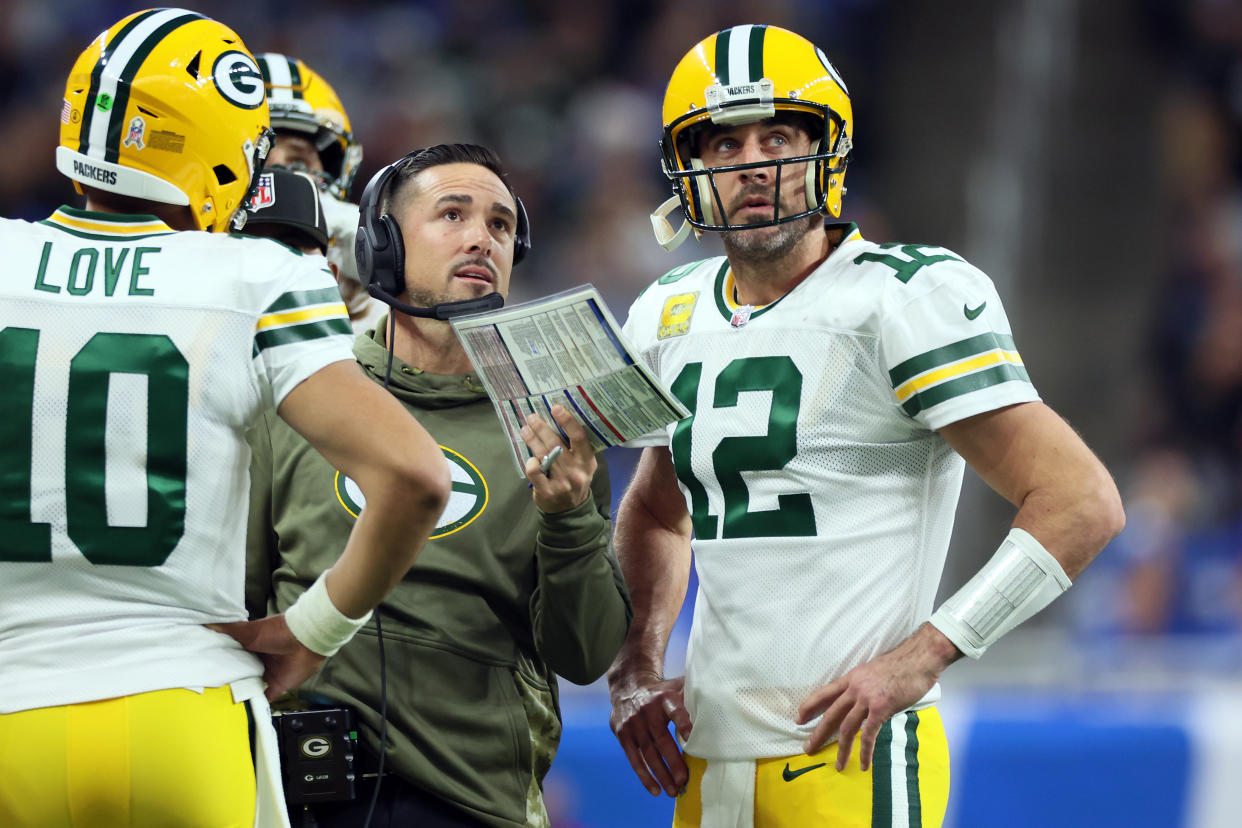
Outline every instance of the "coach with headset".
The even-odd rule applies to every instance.
[[[294,703],[352,707],[360,727],[359,779],[354,800],[293,806],[293,826],[411,825],[428,826],[548,826],[540,785],[556,753],[561,727],[555,674],[582,685],[602,676],[627,634],[632,610],[610,543],[608,476],[580,425],[557,406],[551,410],[569,442],[544,420],[531,420],[521,433],[533,453],[524,480],[514,473],[511,449],[493,408],[447,321],[454,314],[502,306],[513,268],[530,248],[529,222],[494,153],[481,146],[454,143],[414,152],[378,172],[363,193],[356,252],[361,276],[372,294],[395,309],[373,332],[358,336],[353,351],[364,370],[403,402],[440,445],[453,473],[453,494],[416,566],[376,611],[376,621],[366,627],[301,688]],[[276,417],[268,415],[254,432],[247,597],[253,616],[284,610],[327,569],[364,504],[357,488]],[[366,410],[358,410],[354,428],[370,428]],[[552,464],[538,462],[560,446]]]

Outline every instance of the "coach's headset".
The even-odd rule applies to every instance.
[[[390,181],[406,165],[427,150],[418,148],[377,172],[368,183],[361,198],[359,224],[355,242],[355,255],[359,279],[373,297],[411,316],[444,320],[454,316],[498,309],[505,303],[498,291],[473,299],[442,303],[427,307],[414,306],[396,299],[405,289],[404,265],[405,257],[403,237],[398,223],[390,213],[379,214],[378,204]],[[531,246],[529,220],[521,199],[514,194],[517,215],[514,239],[513,267],[523,260]]]

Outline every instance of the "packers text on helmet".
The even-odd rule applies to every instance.
[[[163,7],[129,15],[95,38],[74,64],[66,85],[56,160],[57,169],[73,180],[80,193],[83,185],[140,199],[190,207],[197,228],[221,232],[231,229],[235,216],[245,217],[244,206],[270,145],[269,117],[259,68],[239,37],[225,25],[191,11]]]

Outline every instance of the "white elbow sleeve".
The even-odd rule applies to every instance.
[[[1022,529],[1013,528],[982,569],[931,616],[930,622],[956,645],[965,655],[977,659],[996,641],[1011,630],[1040,611],[1070,587],[1071,581],[1057,560],[1032,536]]]

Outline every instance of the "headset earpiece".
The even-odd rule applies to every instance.
[[[515,266],[523,260],[529,251],[531,246],[530,224],[527,212],[521,199],[514,194],[517,212],[517,216],[514,243],[513,265]]]
[[[388,294],[399,295],[404,289],[404,251],[400,228],[390,215],[378,215],[378,202],[388,183],[412,153],[379,170],[367,184],[359,203],[359,226],[355,242],[355,257],[360,281],[364,286],[377,285]]]
[[[377,228],[377,236],[382,237],[385,243],[384,247],[376,252],[372,280],[378,282],[385,291],[397,297],[405,291],[404,265],[405,253],[402,233],[396,219],[388,213],[378,217]]]

